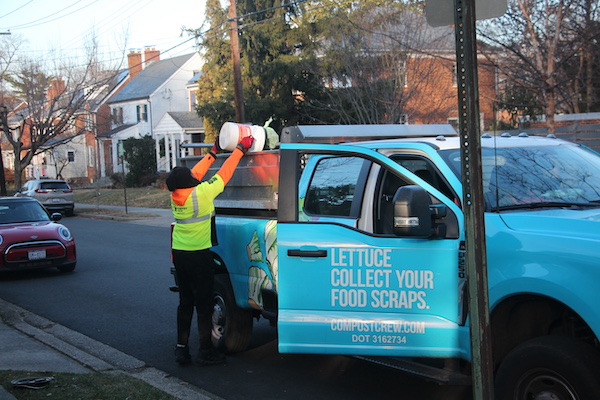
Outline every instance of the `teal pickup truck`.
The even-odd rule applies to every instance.
[[[214,340],[232,352],[243,351],[251,339],[253,320],[261,316],[269,319],[278,331],[278,352],[347,355],[380,362],[450,384],[470,383],[470,341],[465,259],[465,230],[462,203],[460,144],[455,131],[448,125],[367,125],[363,126],[301,126],[284,128],[279,149],[247,154],[216,206],[219,246],[213,248],[217,271]],[[484,134],[481,139],[490,314],[496,393],[496,399],[600,399],[600,156],[586,147],[554,138]],[[183,160],[191,165],[198,159]]]

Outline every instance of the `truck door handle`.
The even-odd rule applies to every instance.
[[[304,257],[319,258],[323,258],[327,257],[327,250],[302,250],[296,249],[294,250],[288,250],[288,253],[287,251],[289,257]]]

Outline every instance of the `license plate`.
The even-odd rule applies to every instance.
[[[44,250],[34,250],[28,252],[28,259],[31,260],[36,260],[45,259],[46,257],[46,251]]]
[[[52,198],[51,200],[50,198],[51,202],[56,202],[54,203],[59,202],[62,200],[59,198]]]

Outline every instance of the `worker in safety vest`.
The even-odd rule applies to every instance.
[[[214,161],[219,150],[217,139],[210,152],[205,156],[191,169],[183,167],[176,167],[171,171],[166,180],[167,187],[171,192],[171,205],[175,222],[172,232],[172,255],[179,288],[179,303],[177,311],[177,343],[175,351],[176,362],[183,364],[191,361],[188,344],[194,307],[196,308],[200,345],[198,356],[198,364],[216,364],[226,362],[225,356],[214,347],[211,340],[214,278],[214,264],[210,248],[217,244],[215,225],[215,209],[213,201],[219,195],[230,180],[240,160],[252,145],[254,138],[249,136],[243,138],[215,175],[207,181],[200,182]]]

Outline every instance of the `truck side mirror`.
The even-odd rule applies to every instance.
[[[394,207],[394,227],[393,225],[394,234],[398,236],[406,236],[428,238],[434,234],[433,217],[431,206],[432,206],[431,200],[428,193],[422,187],[415,185],[407,185],[399,188],[396,192],[393,199]]]

